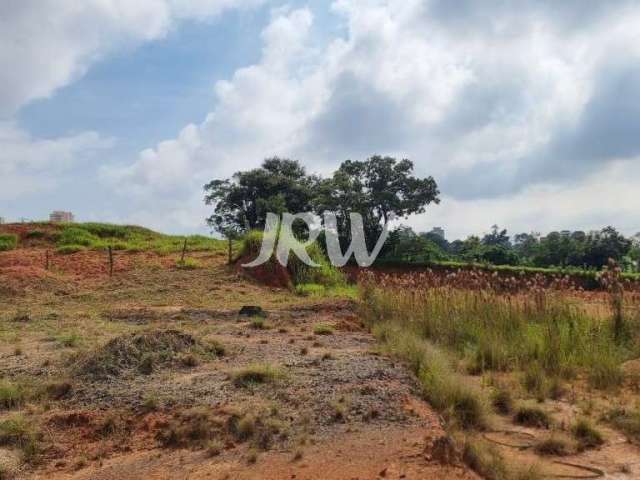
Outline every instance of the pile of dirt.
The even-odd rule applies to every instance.
[[[168,330],[124,335],[115,338],[95,351],[76,360],[75,373],[85,378],[95,380],[102,380],[123,375],[125,373],[133,373],[150,374],[157,366],[170,364],[175,360],[177,355],[186,352],[196,352],[215,355],[217,353],[214,347],[203,345],[190,335],[176,330]]]
[[[241,266],[249,263],[254,260],[253,256],[245,256],[238,259],[235,264],[238,271],[258,282],[259,284],[277,288],[292,288],[293,282],[290,272],[277,261],[271,261],[253,268],[245,268]]]

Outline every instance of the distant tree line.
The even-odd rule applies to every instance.
[[[404,226],[397,228],[391,236],[386,254],[386,258],[408,261],[420,261],[424,262],[450,260],[464,262],[477,262],[498,265],[505,265],[541,267],[570,267],[592,269],[598,269],[607,264],[609,258],[613,258],[628,271],[638,271],[640,259],[640,233],[630,238],[626,238],[611,226],[592,232],[573,231],[551,232],[545,236],[535,233],[520,233],[511,237],[506,230],[494,225],[489,233],[482,236],[470,236],[464,240],[457,240],[450,242],[435,233],[415,233],[411,228]]]

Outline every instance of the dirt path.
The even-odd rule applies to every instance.
[[[431,459],[431,442],[445,434],[436,413],[419,398],[416,383],[403,365],[377,353],[377,346],[371,335],[362,329],[350,302],[329,303],[271,311],[265,321],[237,316],[235,311],[160,308],[146,310],[142,318],[138,310],[119,310],[113,322],[133,322],[145,332],[160,332],[178,328],[202,340],[213,339],[226,348],[225,356],[188,367],[172,365],[145,376],[134,370],[109,379],[77,382],[72,395],[42,417],[53,445],[46,454],[46,463],[26,477],[41,479],[277,479],[376,479],[380,478],[435,479],[478,478],[462,466],[444,466]],[[185,413],[202,408],[227,422],[231,411],[257,419],[258,425],[277,420],[279,431],[265,446],[226,437],[224,447],[213,457],[205,445],[197,444],[169,448],[157,439],[175,422],[184,425]],[[268,364],[283,370],[283,377],[274,383],[239,386],[233,382],[234,371],[253,364]],[[103,434],[105,422],[116,411],[122,427],[107,435]],[[150,395],[158,405],[152,413],[141,411]],[[325,334],[317,334],[321,325]]]

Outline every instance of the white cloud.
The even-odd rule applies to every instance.
[[[38,194],[55,189],[61,176],[84,161],[88,161],[96,154],[112,146],[113,141],[102,137],[95,132],[86,132],[76,135],[52,139],[35,139],[12,123],[8,122],[0,122],[0,177],[2,185],[0,189],[0,199],[7,200],[14,200],[20,196]]]
[[[278,155],[302,159],[312,171],[327,171],[346,158],[362,158],[376,152],[412,158],[419,174],[434,174],[446,188],[443,205],[433,210],[435,219],[450,226],[456,220],[474,228],[459,227],[460,233],[487,227],[495,221],[543,229],[563,222],[572,227],[609,217],[629,224],[629,217],[619,213],[616,198],[627,194],[625,174],[610,179],[626,187],[610,188],[612,203],[593,201],[599,171],[606,171],[618,157],[603,155],[602,164],[591,169],[582,168],[577,148],[567,147],[567,142],[580,142],[597,96],[610,75],[611,61],[636,63],[640,50],[639,34],[640,10],[636,3],[621,1],[600,9],[598,1],[586,9],[583,2],[567,1],[559,12],[555,2],[523,2],[516,7],[504,2],[485,2],[480,10],[470,1],[451,12],[451,3],[443,0],[337,0],[331,9],[345,22],[346,35],[318,44],[309,10],[277,10],[262,36],[264,44],[260,62],[238,70],[229,80],[216,83],[217,103],[202,124],[187,126],[178,137],[143,152],[133,164],[104,173],[119,180],[122,189],[132,186],[149,204],[167,192],[192,204],[193,211],[201,211],[200,198],[192,195],[193,190],[212,178],[227,176],[240,169],[257,166],[264,157]],[[511,188],[509,196],[490,198],[494,194],[473,176],[477,170],[507,172],[490,179],[493,184],[509,180],[509,173],[531,168],[530,175]],[[564,167],[547,176],[536,173],[537,156],[550,151],[556,155],[551,161]],[[476,190],[477,202],[462,201],[464,189]],[[638,165],[630,147],[625,165]],[[628,120],[640,128],[640,117]],[[630,199],[630,208],[638,208],[637,201]]]
[[[19,108],[32,100],[49,96],[57,89],[69,84],[84,74],[91,65],[104,56],[120,48],[132,46],[163,37],[176,22],[182,19],[207,19],[229,8],[246,7],[259,4],[262,0],[72,0],[20,0],[0,2],[0,64],[4,66],[0,79],[0,117],[11,115]]]
[[[51,139],[35,138],[16,125],[15,114],[20,108],[34,100],[47,97],[81,77],[93,64],[119,49],[132,47],[161,38],[180,21],[188,19],[206,20],[232,8],[247,8],[261,4],[262,0],[19,0],[0,2],[0,118],[0,199],[13,200],[23,196],[35,197],[44,192],[56,191],[67,176],[74,176],[72,169],[90,161],[97,163],[97,152],[104,153],[114,142],[92,131]],[[175,141],[160,145],[161,158],[171,158],[172,171],[179,171],[180,150],[176,147],[181,142]],[[186,128],[182,140],[188,143],[190,129]],[[145,161],[149,165],[157,163],[154,158]],[[154,178],[148,169],[149,180]],[[152,151],[141,156],[152,156]]]

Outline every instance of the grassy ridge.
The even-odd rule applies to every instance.
[[[224,241],[200,235],[183,236],[162,234],[140,226],[119,225],[100,223],[55,224],[47,223],[33,223],[28,226],[29,230],[22,235],[22,241],[34,241],[44,243],[51,243],[55,245],[59,254],[72,253],[85,250],[104,250],[110,246],[114,249],[133,252],[138,251],[151,251],[161,254],[166,254],[181,251],[186,237],[187,241],[187,251],[193,251],[212,250],[221,251],[225,249],[226,245]],[[18,243],[16,235],[0,235],[0,251],[4,244],[12,245],[11,238],[15,239],[14,249]]]

